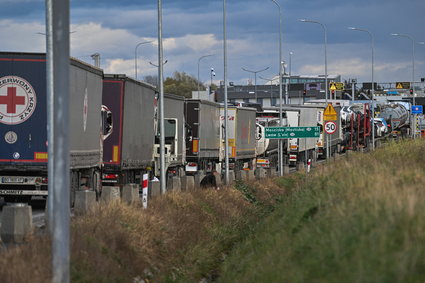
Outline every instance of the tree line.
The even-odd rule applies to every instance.
[[[164,93],[173,94],[181,96],[188,98],[192,98],[192,91],[198,90],[198,85],[201,90],[206,90],[206,86],[195,77],[184,72],[174,72],[172,77],[167,77],[164,81]],[[158,75],[149,75],[145,76],[143,80],[148,83],[153,85],[158,86]],[[214,83],[211,85],[212,89],[216,91],[217,87]]]

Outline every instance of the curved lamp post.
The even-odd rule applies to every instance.
[[[280,4],[275,0],[270,0],[278,7],[279,15],[279,112],[280,126],[284,125],[283,124],[283,119],[282,100],[283,102],[282,93],[282,16]],[[278,145],[278,159],[279,175],[283,177],[283,144],[279,138]],[[286,90],[285,97],[285,104],[288,104],[288,93]]]
[[[148,41],[146,42],[142,42],[137,44],[135,48],[135,78],[137,81],[137,50],[139,46],[145,44],[153,42],[154,41]]]
[[[198,81],[197,85],[198,89],[198,97],[199,99],[200,91],[200,61],[204,58],[214,56],[213,54],[208,54],[210,55],[205,55],[200,57],[198,60],[198,64],[197,68],[198,74]]]
[[[256,77],[257,73],[262,72],[268,69],[269,69],[269,67],[259,70],[255,71],[249,70],[242,67],[241,69],[247,72],[255,73],[254,74],[255,80],[254,84],[255,83],[254,87],[255,91],[255,99],[257,103],[257,89],[256,85],[257,85],[256,81]]]
[[[266,78],[259,76],[260,79],[270,82],[270,106],[274,106],[272,105],[273,95],[273,78],[271,79]]]
[[[415,90],[414,86],[415,70],[415,40],[412,36],[405,34],[392,33],[391,35],[394,36],[404,37],[410,39],[412,43],[412,74],[411,89],[413,89],[413,105],[417,105],[415,103],[415,96],[414,92]],[[415,140],[416,136],[416,123],[415,123],[412,118],[413,130],[413,137]]]
[[[375,150],[375,140],[374,121],[374,107],[373,103],[374,99],[374,90],[375,92],[374,83],[374,35],[369,31],[365,29],[362,29],[354,27],[349,27],[348,29],[356,31],[364,32],[368,34],[369,34],[371,42],[371,51],[372,49],[371,58],[371,74],[372,84],[371,99],[372,119],[372,150]]]
[[[320,25],[323,29],[324,33],[324,38],[325,64],[325,101],[327,105],[328,103],[328,82],[327,63],[327,29],[325,25],[317,21],[310,20],[306,19],[299,19],[300,22],[311,23]],[[327,151],[326,149],[327,156],[327,160],[330,156],[330,154],[329,135],[326,135],[327,143]]]

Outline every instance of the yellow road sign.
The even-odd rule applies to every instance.
[[[336,121],[337,119],[337,113],[332,105],[333,104],[328,104],[328,105],[324,112],[324,120],[327,121]]]
[[[396,82],[396,89],[409,89],[410,87],[410,82]]]
[[[332,90],[344,90],[344,83],[340,82],[330,82],[329,85],[329,89]]]

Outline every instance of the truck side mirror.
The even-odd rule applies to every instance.
[[[113,118],[112,113],[106,106],[102,105],[101,113],[102,119],[102,136],[103,140],[104,140],[112,134],[113,130]]]

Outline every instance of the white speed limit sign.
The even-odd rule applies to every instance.
[[[325,132],[328,134],[332,134],[336,132],[337,128],[337,124],[333,121],[327,121],[326,123],[325,121],[324,129],[325,127]]]

